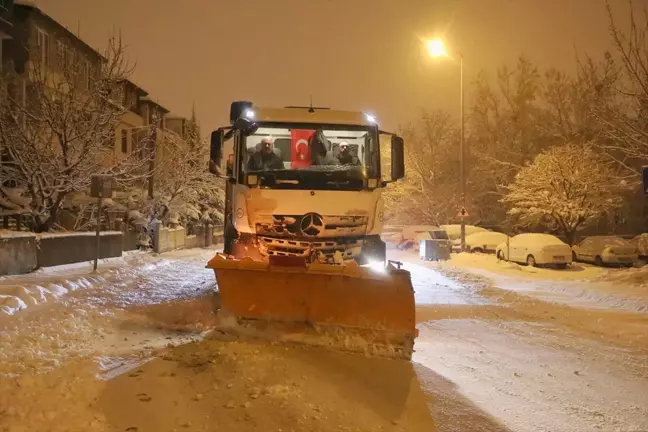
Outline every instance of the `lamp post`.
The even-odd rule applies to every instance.
[[[460,64],[460,190],[461,198],[460,196],[461,207],[460,211],[461,223],[461,232],[460,236],[461,242],[461,252],[465,251],[465,222],[466,212],[465,185],[465,152],[464,129],[464,90],[463,67],[463,54],[459,52]],[[440,39],[432,39],[425,42],[429,56],[434,58],[449,57],[444,42]]]

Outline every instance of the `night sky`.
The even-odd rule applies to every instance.
[[[384,128],[394,128],[416,116],[420,108],[442,108],[459,111],[459,66],[451,60],[427,60],[420,42],[421,37],[443,36],[451,49],[462,50],[465,60],[466,83],[470,83],[481,69],[494,73],[496,68],[506,63],[513,64],[522,52],[541,67],[553,66],[574,71],[575,54],[586,52],[599,57],[610,46],[605,0],[217,0],[37,0],[37,4],[47,13],[95,47],[103,47],[111,31],[119,29],[128,46],[131,59],[138,62],[133,79],[173,113],[188,116],[194,103],[204,133],[226,122],[231,100],[250,100],[265,106],[308,105],[311,94],[315,106],[369,111],[375,114]],[[627,20],[627,0],[611,0],[621,21]]]

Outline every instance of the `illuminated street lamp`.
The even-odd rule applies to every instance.
[[[461,252],[465,251],[465,215],[466,211],[465,188],[465,167],[464,134],[464,100],[463,77],[463,55],[459,52],[460,62],[460,181],[461,203]],[[449,56],[444,43],[441,39],[432,39],[424,41],[426,48],[430,57],[436,58]]]

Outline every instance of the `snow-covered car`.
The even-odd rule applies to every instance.
[[[631,242],[620,237],[614,236],[592,236],[586,238],[578,244],[572,247],[572,257],[574,261],[593,263],[599,266],[608,264],[633,265],[638,258],[637,249]]]
[[[448,225],[441,225],[440,228],[446,231],[447,234],[452,243],[452,251],[457,252],[461,251],[461,224],[450,224]],[[482,232],[489,232],[487,229],[467,224],[465,228],[466,237],[475,233]]]
[[[572,261],[571,247],[554,235],[539,233],[526,233],[510,237],[508,242],[504,242],[497,246],[496,254],[499,259],[520,263],[525,263],[530,266],[543,265],[549,265],[561,268],[566,268]]]
[[[505,234],[497,232],[488,231],[486,232],[477,232],[466,236],[466,248],[468,252],[481,253],[495,253],[498,245],[506,242],[508,236]]]
[[[635,237],[630,241],[636,248],[640,259],[648,260],[648,233],[644,233]]]

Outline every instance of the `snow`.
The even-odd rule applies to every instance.
[[[438,263],[430,263],[431,267],[454,274],[459,270],[459,278],[466,277],[466,273],[482,277],[495,287],[529,295],[545,300],[573,306],[601,309],[611,309],[648,312],[648,267],[637,269],[611,269],[576,263],[564,270],[558,270],[525,266],[498,260],[492,255],[461,253],[452,256],[450,261]]]
[[[81,232],[49,232],[36,234],[40,238],[49,238],[71,236],[96,236],[96,231],[85,231]],[[100,234],[101,236],[114,235],[119,235],[123,233],[120,231],[101,231]]]
[[[144,253],[137,251],[130,251],[120,258],[110,258],[99,260],[98,265],[98,273],[92,274],[93,261],[75,263],[58,266],[41,268],[27,275],[16,275],[0,277],[0,315],[13,315],[22,310],[47,302],[56,301],[68,294],[79,289],[91,288],[106,282],[105,273],[114,272],[117,268],[128,264],[129,260],[134,260]]]
[[[446,231],[450,239],[454,240],[460,238],[461,234],[461,224],[450,224],[448,225],[441,225],[441,228]],[[474,233],[485,232],[489,232],[484,228],[471,225],[465,225],[465,232],[467,236]]]
[[[17,231],[2,229],[0,229],[0,238],[17,238],[36,237],[36,235],[35,234],[31,232]]]
[[[412,363],[283,345],[211,339],[209,329],[214,326],[212,295],[215,286],[213,271],[204,267],[216,250],[194,248],[157,255],[137,254],[128,259],[103,264],[98,274],[89,274],[89,267],[66,267],[0,279],[0,287],[12,286],[17,299],[41,286],[68,290],[56,300],[27,306],[27,310],[0,319],[0,430],[102,431],[147,430],[318,430],[323,432],[369,430],[447,431],[451,430],[585,432],[593,430],[640,430],[648,428],[648,378],[645,367],[647,313],[622,311],[613,307],[599,310],[547,301],[510,288],[494,287],[501,278],[511,277],[511,284],[575,283],[582,288],[608,283],[621,274],[642,274],[643,268],[615,271],[587,266],[575,271],[537,270],[497,261],[493,256],[460,253],[447,262],[429,263],[402,251],[388,256],[403,261],[416,290],[418,334]],[[479,272],[489,268],[492,280]]]

